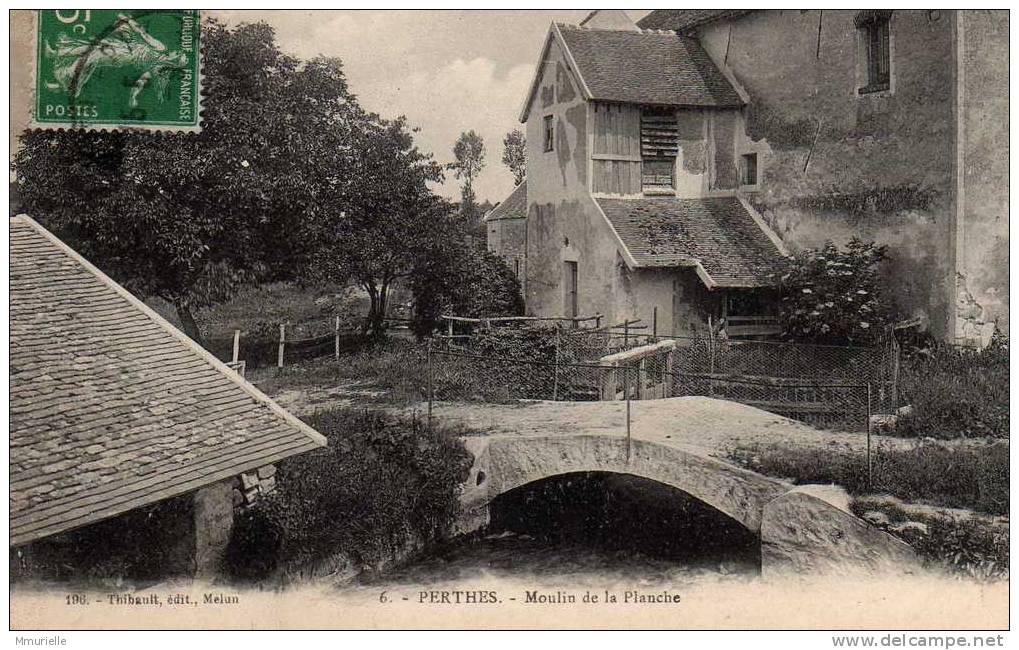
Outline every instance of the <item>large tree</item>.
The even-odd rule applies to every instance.
[[[345,173],[351,123],[360,113],[337,60],[318,59],[304,64],[278,50],[272,29],[264,24],[246,24],[231,30],[213,21],[203,24],[204,75],[203,128],[200,134],[55,131],[26,132],[14,162],[24,208],[94,263],[137,294],[159,296],[174,304],[187,335],[201,341],[193,310],[227,299],[244,283],[291,277],[311,256],[317,220],[330,205],[337,176]]]
[[[526,136],[518,128],[508,132],[503,141],[503,147],[502,161],[510,170],[514,178],[514,185],[517,186],[521,184],[525,178],[526,174]]]
[[[364,114],[350,134],[352,162],[349,172],[331,186],[330,192],[337,207],[318,220],[317,249],[309,276],[353,280],[365,290],[371,300],[366,329],[373,335],[382,335],[390,292],[395,284],[410,277],[432,258],[442,259],[450,242],[459,239],[458,225],[452,217],[452,206],[429,190],[426,183],[442,181],[442,167],[414,146],[412,133],[403,118],[391,121]]]

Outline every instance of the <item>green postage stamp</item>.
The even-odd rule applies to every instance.
[[[65,10],[38,10],[36,40],[34,128],[127,129],[195,131],[200,130],[201,80],[198,10]]]

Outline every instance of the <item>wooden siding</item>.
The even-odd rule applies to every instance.
[[[603,194],[633,195],[642,193],[641,176],[641,161],[607,160],[594,159],[593,164],[593,192]]]
[[[604,155],[620,156],[639,160],[641,154],[640,149],[640,109],[635,106],[614,104],[594,103],[594,156]]]

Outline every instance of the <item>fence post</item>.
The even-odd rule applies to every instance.
[[[334,328],[334,358],[337,362],[340,356],[339,352],[340,348],[339,341],[339,330],[340,318],[338,315],[335,317]]]
[[[873,485],[873,472],[871,444],[872,430],[872,394],[871,385],[868,381],[867,388],[867,476],[867,480],[868,490],[872,489]]]
[[[429,430],[432,430],[432,415],[433,409],[434,387],[433,355],[432,348],[432,339],[429,339],[427,349],[427,390],[428,394],[427,411],[427,419]]]
[[[555,347],[553,383],[553,390],[552,401],[558,401],[558,386],[559,376],[560,354],[560,338],[559,327],[557,324],[554,329],[555,331],[554,345]]]
[[[901,350],[893,331],[892,338],[892,351],[893,359],[892,382],[892,395],[895,412],[898,413],[899,403],[899,388],[900,360]]]
[[[596,329],[600,329],[601,327],[601,321],[602,317],[599,313],[595,318],[596,325]]]
[[[232,361],[235,365],[239,360],[239,343],[241,330],[235,328],[233,339],[232,357]]]
[[[658,310],[657,306],[653,306],[652,323],[652,338],[656,340],[657,338],[657,318]]]
[[[631,455],[631,402],[630,404],[629,376],[632,366],[623,366],[624,372],[624,397],[626,401],[626,459],[629,463]]]
[[[624,333],[624,349],[628,349],[629,331],[629,319],[624,319],[623,325]]]
[[[447,332],[448,336],[452,337],[454,333],[453,325],[453,321],[451,319],[447,319]]]
[[[639,400],[644,398],[644,391],[647,384],[647,374],[646,367],[647,357],[642,357],[639,361],[637,367],[637,377],[636,398]]]
[[[278,350],[277,367],[282,370],[284,363],[285,334],[285,324],[281,323],[280,326],[280,334]]]

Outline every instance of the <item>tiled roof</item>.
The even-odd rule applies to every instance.
[[[566,25],[559,25],[560,32],[577,66],[579,75],[587,87],[593,100],[672,106],[735,107],[743,104],[739,95],[695,39],[670,33],[647,33],[643,32],[583,29]]]
[[[527,202],[526,179],[521,184],[517,186],[505,200],[490,211],[485,217],[485,221],[491,221],[507,219],[514,219],[525,218],[527,215]]]
[[[325,445],[325,438],[286,412],[32,220],[21,216],[10,219],[10,544],[14,546],[112,517],[130,510],[194,490],[223,479]]]
[[[710,285],[722,287],[756,287],[774,285],[778,278],[772,276],[785,270],[785,258],[761,227],[736,198],[678,199],[671,196],[637,199],[597,199],[598,203],[618,234],[632,257],[640,267],[664,267],[700,265],[710,279]]]
[[[670,30],[682,32],[713,21],[721,19],[739,17],[753,10],[714,9],[716,10],[693,9],[691,10],[667,9],[665,10],[655,10],[637,22],[638,26],[644,29]]]

